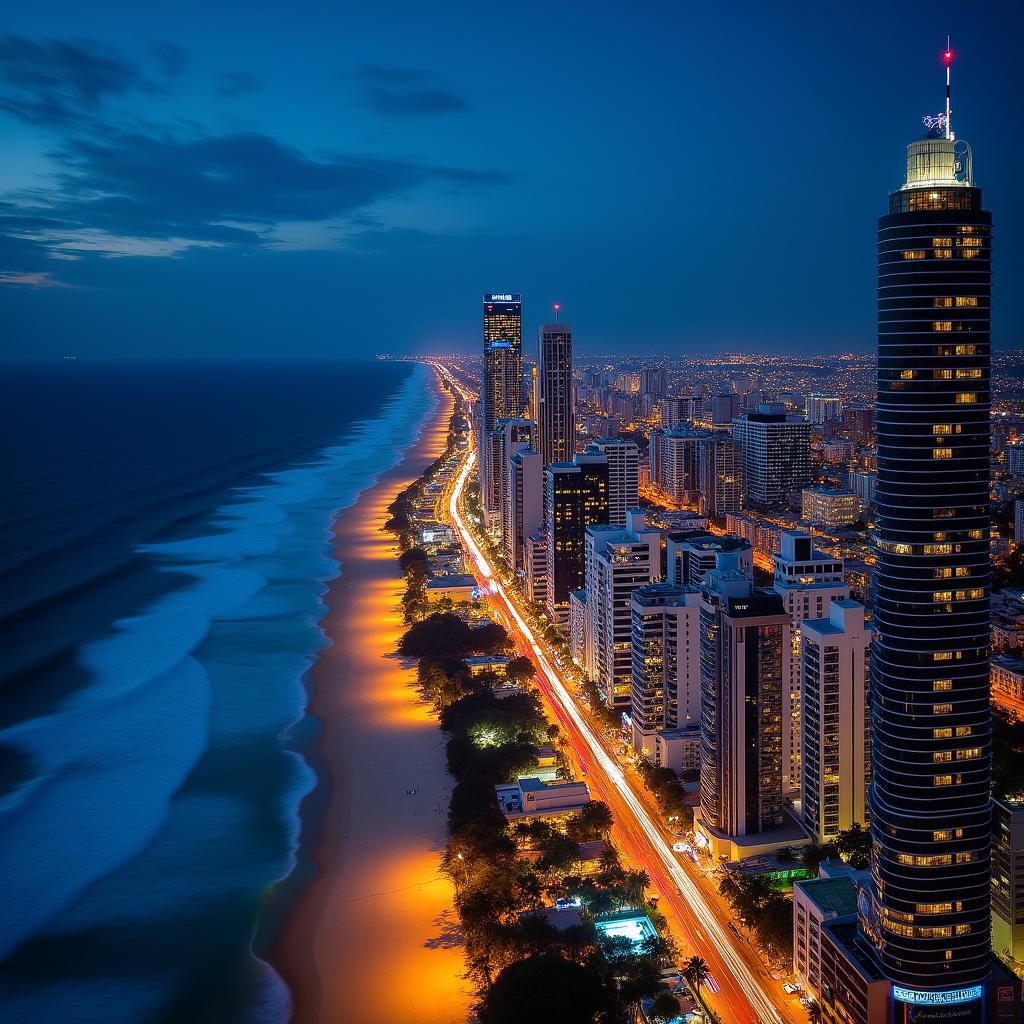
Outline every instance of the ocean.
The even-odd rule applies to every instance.
[[[376,362],[307,365],[177,364],[7,366],[0,382],[0,428],[5,439],[4,498],[0,507],[0,1015],[4,1023],[285,1022],[290,1004],[284,985],[263,959],[294,880],[301,800],[314,786],[315,721],[304,717],[308,666],[324,641],[318,626],[327,582],[341,572],[328,543],[332,517],[401,457],[434,403],[425,366]]]

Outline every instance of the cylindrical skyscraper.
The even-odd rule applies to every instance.
[[[932,1020],[955,1004],[959,1021],[981,1021],[985,982],[990,974],[990,828],[991,735],[988,651],[990,629],[989,504],[991,218],[973,181],[969,147],[954,140],[946,118],[926,118],[931,136],[909,145],[906,183],[889,197],[889,214],[880,218],[878,236],[878,464],[871,703],[873,769],[870,795],[873,887],[861,902],[861,924],[876,948],[880,966],[893,983],[894,1020]]]

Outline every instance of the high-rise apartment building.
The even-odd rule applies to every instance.
[[[774,569],[773,590],[779,595],[790,618],[790,647],[787,653],[786,687],[784,704],[787,719],[783,786],[787,795],[799,791],[801,784],[802,731],[801,726],[801,630],[805,621],[826,618],[832,601],[850,598],[850,589],[844,579],[844,561],[817,551],[809,535],[796,531],[782,530],[780,534],[780,553],[773,556]]]
[[[677,426],[661,432],[659,437],[658,478],[653,477],[654,465],[652,461],[652,481],[675,501],[684,504],[694,504],[698,501],[700,484],[699,469],[700,447],[710,435],[708,430]]]
[[[727,432],[715,431],[700,444],[698,450],[698,504],[703,514],[714,517],[723,517],[728,514],[740,512],[743,507],[743,465],[741,448]]]
[[[639,378],[639,390],[641,395],[648,395],[654,398],[661,398],[667,393],[667,371],[665,367],[660,365],[641,367]]]
[[[487,525],[493,527],[500,523],[500,499],[501,475],[496,472],[501,462],[494,457],[492,433],[499,420],[520,417],[524,409],[522,390],[523,377],[521,295],[517,293],[488,293],[483,295],[483,370],[480,399],[479,465],[481,488],[481,502]]]
[[[545,465],[571,461],[575,451],[575,421],[572,364],[572,328],[570,324],[551,323],[540,326],[537,371],[537,402],[540,439],[539,449]]]
[[[503,549],[508,565],[516,572],[527,570],[526,550],[528,538],[543,527],[543,470],[541,455],[531,447],[523,447],[514,452],[509,459],[505,492],[506,500],[503,506]]]
[[[711,534],[701,529],[683,529],[668,533],[666,537],[666,579],[669,583],[701,587],[707,572],[719,567],[723,555],[727,555],[734,561],[730,563],[748,579],[753,579],[753,550],[748,540],[732,535]]]
[[[572,462],[556,463],[545,467],[545,514],[547,590],[546,609],[551,620],[561,623],[567,621],[569,592],[582,587],[584,582],[585,542],[586,528],[591,525],[607,523],[608,470],[607,461],[602,455],[578,455]]]
[[[1020,963],[1024,960],[1024,802],[1019,797],[1014,799],[1004,798],[993,800],[992,858],[992,947],[997,956]]]
[[[532,420],[521,417],[498,420],[492,432],[490,449],[493,462],[493,471],[498,482],[497,490],[498,498],[498,515],[497,528],[503,529],[504,519],[508,506],[508,471],[510,459],[517,451],[534,446],[536,441],[536,427]]]
[[[713,857],[735,860],[758,849],[756,837],[782,829],[784,821],[783,762],[785,738],[784,691],[788,668],[790,620],[777,593],[757,589],[742,573],[725,568],[710,571],[703,588],[700,615],[701,738],[700,806],[695,825],[698,841],[709,846]]]
[[[631,699],[632,659],[631,650],[632,626],[631,599],[635,590],[658,579],[660,572],[660,531],[646,527],[643,511],[631,510],[626,526],[592,525],[585,530],[585,572],[586,608],[593,663],[588,669],[608,707],[627,708]]]
[[[843,404],[841,398],[818,395],[810,395],[807,400],[807,419],[814,424],[823,424],[829,421],[839,420],[842,416]]]
[[[593,441],[587,448],[587,453],[605,456],[608,464],[608,524],[626,526],[629,511],[639,507],[639,450],[635,441],[618,438]]]
[[[631,697],[630,720],[633,748],[649,760],[656,758],[656,736],[660,732],[699,722],[700,708],[699,645],[700,588],[662,583],[652,583],[634,590],[631,605]]]
[[[882,973],[893,982],[893,1019],[936,1020],[935,1005],[956,1006],[958,1022],[983,1021],[985,986],[992,972],[990,949],[991,741],[988,653],[990,634],[989,506],[991,218],[973,181],[970,147],[954,140],[946,123],[943,137],[931,137],[909,144],[906,183],[892,194],[878,226],[878,364],[875,570],[873,591],[871,828],[873,840],[873,884],[860,912],[861,931],[871,939]]]
[[[801,489],[809,483],[811,478],[810,458],[811,424],[799,418],[788,416],[782,404],[761,404],[757,411],[744,414],[734,421],[734,437],[742,446],[745,501],[749,505],[766,508],[782,506],[790,493]]]
[[[846,598],[831,601],[825,617],[803,621],[801,629],[801,711],[803,742],[801,801],[802,823],[815,844],[834,843],[840,831],[868,823],[867,786],[870,773],[870,737],[867,699],[871,629],[864,624],[864,606]]]

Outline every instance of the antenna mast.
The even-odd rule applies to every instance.
[[[947,46],[943,56],[946,69],[946,106],[945,117],[946,125],[945,138],[952,141],[954,137],[951,128],[951,65],[954,56],[950,44],[950,37],[947,35]]]

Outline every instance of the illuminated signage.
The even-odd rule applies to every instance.
[[[909,1005],[941,1006],[956,1005],[979,1000],[983,997],[984,991],[983,986],[974,986],[952,990],[938,991],[921,991],[908,989],[894,984],[892,990],[894,999]]]
[[[521,302],[521,293],[505,293],[503,294],[484,294],[484,302]]]

